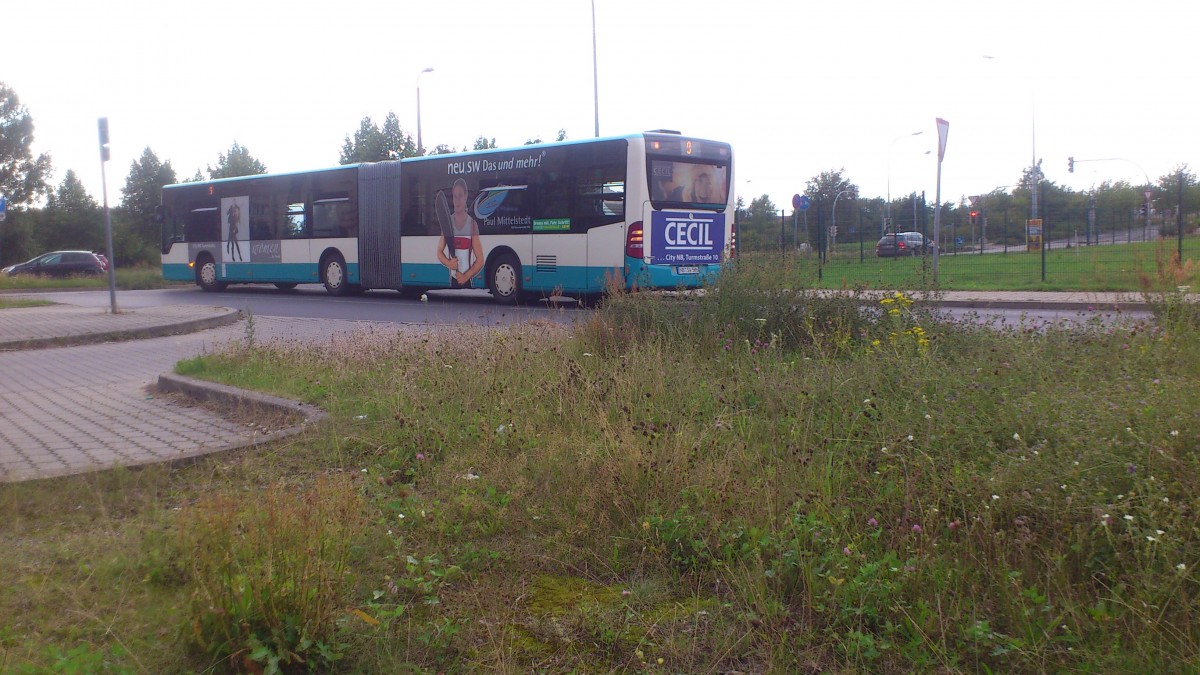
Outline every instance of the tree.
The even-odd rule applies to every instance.
[[[34,137],[34,127],[32,119],[25,107],[21,105],[16,92],[0,82],[0,193],[5,196],[10,206],[21,206],[29,203],[47,192],[48,186],[46,182],[52,169],[51,158],[44,153],[33,159],[31,148]]]
[[[440,144],[428,152],[429,155],[453,154],[460,151],[448,145],[444,144]]]
[[[814,203],[808,216],[809,240],[814,245],[822,241],[817,227],[819,222],[822,227],[828,227],[833,224],[833,209],[836,201],[840,205],[842,200],[853,200],[858,198],[859,188],[843,175],[845,171],[844,167],[835,171],[824,171],[806,182],[806,193]],[[849,223],[849,219],[842,222]]]
[[[158,229],[154,217],[157,206],[161,203],[162,187],[177,182],[176,174],[169,161],[162,163],[151,149],[147,147],[140,158],[131,163],[131,167],[122,191],[122,206],[126,210],[132,228],[135,234],[151,243],[156,243]]]
[[[43,214],[44,220],[38,238],[45,248],[81,249],[98,250],[104,247],[104,235],[101,212],[96,200],[90,196],[73,170],[68,170],[58,188],[49,194]]]
[[[374,162],[419,156],[412,136],[403,131],[394,112],[389,112],[382,129],[372,121],[371,117],[364,117],[353,137],[346,136],[339,162],[343,165],[367,162]]]
[[[131,163],[130,171],[122,191],[122,206],[113,213],[113,249],[117,264],[122,266],[143,263],[151,263],[156,257],[160,242],[160,228],[155,218],[155,212],[161,200],[162,188],[166,185],[176,183],[177,177],[169,161],[163,164],[148,146],[140,158]]]
[[[217,167],[208,166],[209,179],[216,179],[263,174],[267,173],[267,167],[249,153],[248,149],[240,145],[235,141],[227,154],[219,153]]]
[[[489,139],[481,135],[475,139],[472,149],[475,150],[484,150],[497,148],[495,137]]]

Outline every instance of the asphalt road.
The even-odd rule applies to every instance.
[[[450,324],[505,325],[537,319],[569,323],[587,314],[574,300],[553,303],[541,302],[510,308],[496,303],[486,291],[432,291],[426,294],[427,302],[406,298],[393,291],[372,291],[359,296],[331,297],[318,285],[288,291],[281,291],[270,286],[232,286],[222,292],[208,293],[193,285],[159,290],[119,291],[117,297],[118,308],[131,309],[167,305],[198,305],[231,307],[255,316],[328,319],[438,325]],[[44,292],[37,297],[82,306],[108,307],[110,302],[107,291]]]

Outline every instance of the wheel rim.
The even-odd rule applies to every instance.
[[[331,261],[326,268],[326,283],[332,288],[340,288],[343,282],[344,278],[343,270],[341,264],[337,261]]]
[[[494,275],[494,288],[497,294],[503,297],[508,297],[514,294],[516,290],[516,273],[514,267],[509,263],[505,262],[497,266]]]
[[[211,285],[215,283],[216,279],[215,263],[209,262],[205,262],[202,266],[200,272],[200,277],[202,285]]]

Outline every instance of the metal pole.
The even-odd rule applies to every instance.
[[[417,79],[416,93],[417,99],[417,155],[424,155],[422,135],[421,116],[420,78],[424,73],[433,72],[433,67],[426,67],[418,74]]]
[[[109,159],[108,136],[108,125],[107,118],[99,118],[99,125],[103,204],[105,219],[106,250],[108,261],[107,269],[108,275],[111,313],[116,315],[118,311],[115,292],[115,259],[113,251],[111,218],[107,198],[105,163]]]
[[[593,58],[594,92],[595,122],[595,137],[599,138],[598,100],[598,74],[597,51],[596,23],[595,16],[595,0],[592,0],[591,5],[592,18]]]

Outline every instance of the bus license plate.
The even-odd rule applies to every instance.
[[[676,274],[699,274],[700,270],[699,266],[676,266]]]

